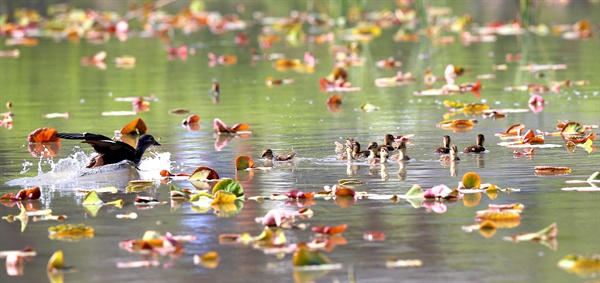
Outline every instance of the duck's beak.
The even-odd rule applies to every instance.
[[[161,144],[156,141],[155,141],[153,145],[157,146],[161,146]]]

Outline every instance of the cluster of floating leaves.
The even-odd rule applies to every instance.
[[[387,13],[370,14],[368,19],[360,19],[358,11],[348,14],[348,20],[358,25],[337,35],[332,32],[306,36],[299,17],[281,19],[257,18],[263,25],[271,27],[257,38],[263,51],[282,40],[294,47],[305,41],[318,43],[331,42],[336,35],[350,44],[333,48],[336,65],[328,76],[320,79],[319,84],[324,93],[332,93],[325,103],[332,112],[340,111],[344,93],[362,91],[348,80],[347,68],[363,65],[366,60],[360,57],[360,42],[367,42],[381,35],[381,28],[397,25],[412,25],[416,17],[416,10],[398,10],[394,16]],[[306,207],[295,211],[272,210],[256,221],[265,227],[260,235],[252,236],[247,233],[219,236],[220,243],[249,246],[278,255],[293,253],[292,264],[297,268],[340,268],[322,253],[331,252],[334,246],[346,244],[341,234],[348,228],[347,224],[310,227],[315,234],[311,242],[288,243],[283,229],[308,229],[309,223],[297,221],[309,219],[314,213]],[[519,190],[500,188],[492,184],[483,184],[476,173],[468,172],[454,190],[443,184],[424,190],[416,184],[405,194],[381,195],[353,190],[363,184],[360,180],[344,180],[319,192],[293,190],[282,194],[248,197],[253,200],[332,200],[342,207],[348,207],[359,201],[378,200],[397,201],[404,198],[415,207],[426,207],[428,211],[443,213],[447,208],[443,202],[463,200],[465,206],[476,206],[484,192],[492,201],[501,192],[513,192]],[[121,17],[115,13],[89,13],[62,5],[52,5],[49,14],[54,16],[42,27],[43,19],[36,11],[17,9],[18,22],[0,24],[0,33],[12,36],[5,41],[7,46],[34,46],[39,40],[31,35],[42,29],[55,38],[77,42],[83,39],[96,43],[105,43],[111,36],[125,41],[131,34],[128,22],[132,16]],[[187,180],[195,189],[180,188],[171,183],[170,195],[173,208],[188,200],[193,210],[204,213],[212,209],[220,217],[232,217],[240,212],[246,197],[240,182],[251,180],[254,171],[273,169],[256,166],[250,156],[242,155],[235,159],[236,179],[222,178],[210,167],[201,167],[191,174],[163,171],[160,176],[165,180]],[[223,17],[220,13],[203,11],[201,1],[193,1],[183,14],[157,16],[156,10],[170,1],[136,7],[130,14],[142,18],[148,25],[138,36],[168,39],[170,30],[177,29],[187,34],[205,28],[218,35],[231,31],[240,31],[234,40],[241,48],[248,45],[249,37],[242,31],[251,25],[235,16]],[[469,29],[468,15],[454,20],[447,27],[429,26],[424,32],[436,45],[455,44],[455,35],[441,36],[442,28],[457,34],[464,45],[496,41],[496,35],[519,35],[527,31],[540,35],[555,34],[567,40],[585,39],[592,36],[590,23],[583,20],[572,25],[548,27],[544,25],[525,27],[520,22],[504,23],[493,22]],[[374,83],[380,87],[396,87],[422,80],[428,88],[414,93],[418,96],[457,95],[472,93],[478,98],[483,88],[482,80],[495,78],[494,74],[479,74],[475,82],[456,82],[468,69],[448,63],[442,79],[429,70],[419,76],[399,71],[395,76],[376,79]],[[537,135],[531,130],[523,132],[524,126],[518,124],[499,136],[507,147],[524,149],[521,155],[533,157],[533,148],[553,147],[545,143],[545,136],[561,136],[570,152],[579,146],[590,152],[595,151],[592,141],[596,135],[583,133],[586,126],[571,122],[562,125],[559,134],[542,132]],[[182,242],[195,240],[193,236],[176,236],[149,231],[140,239],[123,240],[119,245],[127,251],[144,255],[157,254],[172,258],[171,265],[184,253]],[[438,127],[455,131],[468,131],[474,128],[477,119],[450,119],[454,114],[477,115],[499,119],[510,113],[522,113],[524,109],[493,109],[482,103],[461,104],[449,102],[448,112]],[[486,237],[496,228],[511,228],[519,225],[520,215],[524,208],[522,204],[490,205],[488,210],[475,212],[478,223],[463,229],[480,231]],[[588,81],[554,81],[549,85],[529,84],[506,87],[505,91],[526,91],[534,93],[528,101],[530,111],[541,112],[546,102],[541,95],[551,91],[557,92],[564,87],[587,85]],[[53,157],[60,151],[60,140],[55,135],[56,129],[44,128],[31,132],[28,149],[35,157]],[[274,70],[307,73],[314,71],[316,60],[308,51],[303,60],[288,58],[280,54],[262,54],[253,50],[252,60],[274,60]],[[40,198],[39,188],[32,188],[2,197],[2,201],[17,202],[22,214],[2,217],[8,221],[21,220],[23,232],[30,215],[38,215],[51,219],[51,211],[28,211],[26,203]],[[216,150],[222,149],[230,139],[250,134],[248,123],[228,126],[216,117],[213,123]],[[122,208],[123,200],[103,201],[98,194],[115,193],[118,189],[111,187],[86,190],[82,204],[87,213],[95,217],[101,207],[109,205]],[[598,270],[598,256],[569,255],[559,262],[559,266],[577,273],[586,269]],[[535,233],[519,234],[506,238],[512,242],[529,241],[549,242],[557,239],[557,226],[553,224]],[[150,101],[156,101],[156,96],[144,97],[122,97],[114,100],[132,102],[132,111],[109,111],[101,115],[132,115],[150,110]],[[65,236],[93,236],[93,228],[82,225],[65,224],[49,228],[52,237]],[[58,281],[65,268],[62,251],[57,251],[47,263],[50,281]],[[121,129],[119,138],[124,141],[133,136],[146,133],[148,127],[138,118]],[[167,46],[166,51],[167,58],[184,60],[195,54],[197,46]],[[210,67],[238,64],[237,55],[208,53]],[[81,65],[106,69],[107,51],[102,51],[81,59]],[[194,255],[194,262],[208,268],[216,267],[219,260],[218,252],[210,251],[203,255]],[[7,266],[18,267],[22,258],[35,255],[31,248],[8,253]],[[522,71],[564,70],[568,67],[563,64],[538,65],[534,63],[520,67]],[[421,37],[415,30],[402,28],[394,36],[394,41],[417,41]],[[114,56],[115,67],[134,68],[137,59],[129,55]],[[557,166],[535,167],[536,174],[563,174],[571,172],[569,168]],[[421,266],[421,260],[388,259],[386,267]],[[399,59],[389,57],[375,62],[378,68],[397,69],[403,65]],[[153,182],[141,180],[131,182],[125,191],[132,193],[144,192]],[[134,204],[139,208],[165,204],[155,198],[139,195]],[[182,121],[182,125],[192,131],[198,131],[200,116],[193,114]],[[160,262],[153,260],[117,264],[123,268],[157,266]],[[364,232],[365,241],[385,241],[384,232]],[[270,87],[294,83],[292,79],[275,79],[269,76],[265,84]],[[8,113],[2,113],[0,126],[12,127],[11,105]],[[429,13],[437,18],[449,17],[443,9],[429,6]],[[377,111],[381,107],[365,102],[358,109],[367,112]],[[19,49],[1,51],[1,57],[20,57]],[[216,82],[210,92],[216,105],[219,101],[219,86]],[[47,113],[44,118],[70,118],[69,113]],[[503,64],[492,66],[493,71],[506,71],[510,66]],[[137,213],[117,214],[118,218],[136,219]],[[506,54],[507,63],[520,60],[519,55]],[[336,20],[326,15],[320,15],[327,26]],[[584,182],[596,187],[597,174]],[[316,17],[307,23],[315,27],[319,25],[320,19]],[[172,114],[188,114],[186,109],[173,109]],[[433,88],[437,82],[444,82],[440,88]],[[89,23],[100,22],[100,27]]]

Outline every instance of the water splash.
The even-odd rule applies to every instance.
[[[169,170],[171,165],[170,156],[170,152],[156,153],[151,157],[147,157],[143,158],[137,169],[132,163],[127,161],[115,164],[107,165],[95,168],[85,168],[95,153],[88,155],[82,151],[77,151],[67,157],[60,159],[55,163],[53,159],[41,158],[37,164],[38,170],[38,176],[19,178],[5,182],[9,186],[21,186],[25,187],[36,186],[40,186],[56,188],[94,188],[106,186],[114,186],[118,188],[125,187],[130,180],[137,179],[157,179],[160,175],[160,170],[165,169]],[[34,165],[25,161],[23,165],[24,167],[22,174],[29,171],[29,167]],[[49,168],[46,173],[44,168]]]

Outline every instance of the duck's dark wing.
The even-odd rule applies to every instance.
[[[275,161],[287,161],[293,159],[297,153],[297,151],[292,151],[294,152],[291,152],[284,154],[277,155],[275,159],[277,160]]]
[[[103,135],[102,135],[90,133],[85,133],[81,134],[77,133],[57,133],[56,136],[60,138],[69,139],[73,139],[94,140],[105,140],[109,141],[112,139]]]
[[[87,133],[82,134],[66,133],[58,133],[57,136],[61,138],[70,139],[84,139],[83,143],[89,143],[99,155],[91,161],[88,167],[93,167],[116,163],[120,162],[124,160],[128,160],[135,162],[136,159],[135,148],[126,143],[119,141],[115,141],[103,135]]]

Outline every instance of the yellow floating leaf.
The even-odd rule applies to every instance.
[[[298,244],[298,250],[294,253],[293,257],[292,262],[294,266],[301,266],[316,265],[329,264],[331,261],[324,255],[317,251],[312,251],[304,244]]]
[[[481,200],[482,196],[482,193],[478,192],[480,193],[467,193],[463,195],[463,202],[466,207],[473,207],[477,205]]]
[[[229,192],[222,190],[218,190],[214,195],[214,199],[212,203],[213,204],[222,204],[233,203],[236,199],[236,195],[230,192]]]
[[[47,267],[47,271],[51,271],[64,268],[64,259],[62,250],[57,250],[51,257],[48,262]]]
[[[518,212],[510,211],[492,211],[486,210],[484,211],[478,211],[476,217],[477,219],[484,220],[500,221],[520,219],[520,215]]]
[[[481,179],[479,175],[477,173],[473,172],[467,172],[467,173],[463,175],[462,182],[462,183],[466,189],[479,189],[479,188],[481,184]]]

